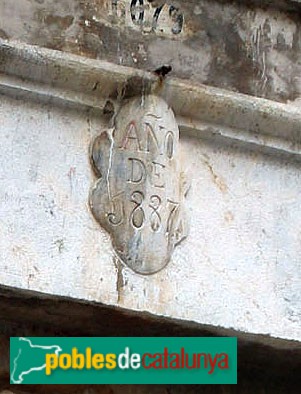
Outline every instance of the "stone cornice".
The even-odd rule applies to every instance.
[[[102,61],[90,59],[62,52],[10,41],[0,40],[0,93],[18,96],[35,97],[42,101],[93,108],[101,112],[110,101],[117,110],[120,101],[127,97],[146,93],[152,91],[165,99],[175,112],[181,131],[192,134],[196,137],[215,135],[268,149],[279,150],[290,154],[301,155],[301,113],[298,107],[215,88],[169,77],[162,81],[152,72],[147,72]]]

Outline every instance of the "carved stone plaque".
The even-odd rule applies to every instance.
[[[179,130],[173,112],[164,100],[152,95],[130,99],[125,103],[116,117],[114,128],[103,132],[93,141],[91,154],[92,164],[96,174],[99,178],[92,189],[90,196],[90,205],[93,215],[100,224],[111,236],[114,249],[119,258],[135,272],[143,274],[152,274],[162,269],[169,261],[174,248],[187,234],[187,222],[183,209],[183,200],[188,188],[180,168],[180,161],[178,156]]]

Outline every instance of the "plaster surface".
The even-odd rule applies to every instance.
[[[108,125],[104,118],[100,118],[92,111],[76,110],[1,96],[0,105],[1,124],[0,213],[0,284],[79,299],[95,301],[141,311],[254,333],[269,334],[276,337],[301,340],[300,307],[300,249],[301,197],[300,162],[288,154],[272,154],[218,138],[196,138],[183,134],[180,138],[180,147],[183,156],[181,164],[190,174],[192,186],[186,203],[190,218],[190,235],[175,250],[169,266],[158,273],[147,277],[138,275],[119,262],[114,255],[109,235],[95,221],[88,206],[89,190],[95,179],[89,160],[89,147],[93,138]]]

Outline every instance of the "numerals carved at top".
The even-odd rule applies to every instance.
[[[112,14],[120,20],[126,20],[132,24],[132,26],[140,27],[144,32],[165,33],[177,36],[183,32],[184,24],[184,17],[178,8],[172,5],[163,4],[156,8],[151,7],[151,6],[147,0],[111,0],[111,8]],[[128,14],[130,17],[126,18]]]

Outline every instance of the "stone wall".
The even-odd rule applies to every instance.
[[[28,387],[23,392],[113,393],[150,392],[168,394],[205,392],[254,393],[297,392],[301,334],[300,209],[300,187],[301,117],[298,105],[300,93],[300,1],[166,1],[131,9],[127,0],[58,1],[38,0],[2,0],[0,7],[0,129],[0,334],[0,389],[22,393],[8,385],[8,335],[165,335],[184,336],[214,335],[239,336],[239,386],[235,387],[111,386],[97,387]],[[113,237],[99,224],[101,216],[91,209],[91,191],[102,175],[97,167],[106,155],[108,167],[119,166],[112,158],[116,120],[130,97],[137,96],[142,109],[150,92],[162,98],[156,117],[166,105],[174,111],[180,134],[177,164],[173,169],[181,182],[185,179],[177,170],[179,164],[191,186],[184,205],[189,218],[189,235],[176,247],[167,266],[154,275],[140,275],[118,259]],[[106,129],[112,141],[104,155],[93,155],[92,143]],[[172,65],[172,71],[164,78],[153,71],[164,64]],[[171,114],[163,128],[176,128]]]
[[[130,0],[64,0],[60,1],[46,0],[3,0],[1,4],[0,23],[0,37],[21,40],[28,43],[112,62],[123,65],[146,70],[154,70],[166,62],[173,67],[173,76],[228,89],[234,91],[285,102],[298,102],[301,88],[300,81],[300,15],[301,5],[296,1],[229,1],[213,0],[167,1],[156,20],[156,7],[151,7],[146,0],[142,23],[139,23],[139,7],[131,13]],[[170,8],[173,4],[180,9],[170,17]]]

